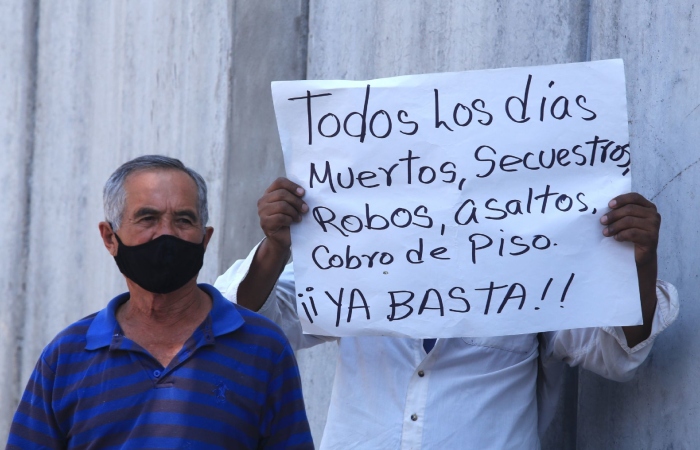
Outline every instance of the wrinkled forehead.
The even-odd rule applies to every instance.
[[[173,169],[146,169],[136,171],[128,175],[124,181],[125,201],[125,212],[146,205],[158,208],[190,208],[196,211],[198,206],[198,191],[196,183],[186,172]]]

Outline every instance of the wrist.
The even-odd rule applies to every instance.
[[[291,246],[282,244],[265,237],[258,248],[257,257],[264,261],[272,262],[276,265],[284,266],[287,262],[291,254]]]
[[[655,259],[655,260],[644,263],[637,264],[636,268],[637,268],[638,277],[640,282],[655,282],[657,277],[658,267]]]
[[[638,271],[646,271],[644,272],[654,271],[654,273],[657,269],[657,254],[654,250],[654,252],[647,252],[637,259],[636,260],[636,266]]]

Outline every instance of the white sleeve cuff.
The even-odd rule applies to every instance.
[[[634,354],[646,348],[651,346],[658,335],[675,321],[679,312],[679,306],[678,293],[675,287],[671,284],[665,281],[657,280],[656,286],[657,304],[653,319],[651,332],[649,337],[632,348],[627,345],[627,341],[622,327],[603,327],[603,331],[611,335],[618,343],[623,350],[629,354]]]

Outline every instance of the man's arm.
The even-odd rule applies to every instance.
[[[258,202],[258,212],[261,227],[266,237],[258,248],[246,276],[239,286],[237,296],[238,304],[254,311],[258,311],[265,302],[272,290],[290,255],[291,240],[290,233],[290,225],[301,220],[302,215],[308,211],[308,207],[303,201],[304,189],[285,178],[279,178],[270,185]]]
[[[265,406],[261,423],[263,440],[259,444],[259,448],[266,449],[270,448],[285,449],[313,450],[314,446],[305,409],[300,376],[293,350],[286,344],[284,351],[275,362],[275,366],[270,378]]]
[[[52,408],[52,397],[51,388],[54,382],[54,374],[44,360],[44,355],[42,354],[29,380],[11,425],[6,449],[23,449],[32,448],[61,449],[66,447],[67,442],[56,421]]]
[[[656,279],[657,265],[657,245],[661,219],[654,205],[639,194],[631,193],[615,197],[609,204],[611,211],[600,218],[605,227],[602,234],[620,241],[634,242],[643,320],[643,326],[586,328],[543,333],[544,340],[541,346],[541,354],[545,363],[562,361],[572,366],[579,365],[606,378],[619,381],[629,380],[651,351],[654,339],[678,317],[678,293],[671,284]]]
[[[623,327],[628,347],[632,348],[648,338],[651,333],[653,319],[657,304],[656,286],[657,272],[657,249],[661,217],[657,211],[655,205],[638,193],[627,193],[619,196],[611,200],[609,204],[611,211],[601,217],[601,223],[606,226],[603,230],[604,235],[622,242],[632,242],[635,246],[635,259],[637,270],[643,321],[643,325]]]
[[[266,237],[254,251],[244,260],[237,261],[213,284],[230,300],[263,315],[281,327],[295,351],[336,339],[331,337],[304,334],[296,309],[296,299],[292,264],[285,265],[290,253],[291,241],[289,227],[293,222],[298,222],[303,214],[308,211],[308,207],[301,199],[305,191],[294,183],[284,178],[278,178],[266,191],[257,204],[261,225]]]

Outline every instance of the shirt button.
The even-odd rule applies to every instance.
[[[160,377],[161,373],[161,371],[159,370],[154,370],[153,375],[156,378]]]
[[[411,420],[413,421],[417,421],[418,419],[418,418],[417,414],[412,414],[411,416]]]
[[[424,377],[425,373],[423,370],[421,370],[418,372],[418,376],[420,377]]]

